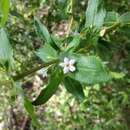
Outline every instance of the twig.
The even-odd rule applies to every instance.
[[[22,73],[15,76],[12,76],[12,78],[15,82],[16,81],[23,79],[25,77],[30,75],[43,68],[53,64],[57,62],[57,60],[53,61],[48,63],[42,64],[40,66],[33,68],[30,70],[23,72]]]
[[[68,30],[66,34],[66,37],[68,37],[70,33],[71,29],[71,28],[73,24],[74,16],[73,18],[74,13],[73,15],[74,11],[74,2],[75,1],[71,0],[70,5],[71,3],[70,7],[71,5],[71,10],[70,14],[71,12],[71,17],[70,22],[68,26]]]
[[[26,126],[28,119],[27,115],[26,117],[25,117],[20,130],[24,130]]]
[[[73,17],[72,15],[70,22],[70,24],[68,26],[68,30],[66,34],[66,37],[68,37],[70,33],[73,22]]]
[[[115,24],[107,28],[106,29],[105,34],[110,32],[114,30],[121,25],[119,24],[121,23],[115,23]]]

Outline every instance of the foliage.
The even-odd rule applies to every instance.
[[[9,95],[9,101],[11,105],[22,92],[23,103],[27,112],[32,121],[32,129],[42,129],[42,121],[37,120],[35,110],[35,106],[44,104],[45,105],[52,99],[51,97],[58,91],[65,91],[63,88],[58,90],[59,86],[65,87],[64,88],[76,98],[74,99],[68,94],[71,98],[64,102],[74,101],[74,105],[79,108],[77,112],[78,113],[71,111],[72,106],[69,106],[69,110],[65,110],[66,117],[69,111],[72,113],[69,121],[73,122],[70,127],[65,127],[68,122],[63,122],[62,126],[56,127],[56,124],[52,122],[51,127],[46,129],[63,129],[67,130],[71,129],[92,130],[126,130],[130,128],[129,124],[130,120],[126,116],[130,114],[124,109],[130,109],[129,100],[129,69],[130,31],[130,9],[129,11],[130,3],[126,0],[113,1],[109,0],[105,1],[101,0],[58,0],[50,1],[52,0],[30,1],[17,1],[1,0],[0,5],[0,68],[4,73],[8,79],[4,80],[4,81],[0,79],[0,86],[11,86]],[[20,92],[15,91],[17,83],[21,83],[20,88],[32,77],[32,82],[35,75],[40,74],[44,80],[45,77],[42,69],[47,69],[47,81],[41,85],[38,92],[32,92],[30,96],[26,93],[25,88],[19,90]],[[62,32],[57,32],[60,25],[65,25],[65,32],[62,28]],[[35,101],[31,96],[36,94]],[[63,107],[63,112],[66,108],[66,103]],[[114,120],[116,124],[112,124]],[[76,123],[80,125],[75,126]]]

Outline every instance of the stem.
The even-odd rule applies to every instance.
[[[70,20],[70,24],[68,26],[68,30],[66,36],[67,38],[69,36],[73,22],[73,15]]]
[[[121,25],[119,24],[121,23],[116,23],[110,27],[107,28],[105,34],[110,32],[114,30]]]
[[[74,16],[73,18],[74,13],[73,15],[74,9],[74,2],[75,1],[71,0],[71,17],[70,22],[68,26],[68,30],[66,34],[66,37],[70,37],[69,36],[71,29],[71,28],[73,24]]]
[[[81,53],[87,51],[91,48],[91,44],[89,44],[89,45],[85,47],[78,50],[77,53]]]
[[[17,81],[23,79],[25,77],[30,75],[43,68],[53,64],[57,62],[57,60],[53,61],[48,63],[42,64],[40,66],[33,68],[30,70],[23,72],[22,73],[12,77],[14,81]]]

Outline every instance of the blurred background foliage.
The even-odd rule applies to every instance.
[[[130,26],[122,26],[111,31],[104,37],[100,39],[99,44],[96,48],[92,48],[92,50],[97,52],[104,61],[109,61],[108,66],[113,69],[119,71],[126,73],[125,78],[118,81],[111,81],[110,83],[101,85],[96,85],[92,87],[86,87],[84,91],[86,97],[84,102],[80,103],[71,95],[66,92],[61,85],[57,93],[44,105],[40,107],[36,107],[36,112],[39,120],[43,127],[43,130],[130,130]],[[36,50],[42,46],[42,40],[37,36],[34,25],[34,16],[37,16],[48,28],[49,32],[64,39],[68,33],[68,29],[70,22],[70,18],[73,14],[74,19],[72,27],[71,34],[76,33],[74,32],[78,27],[79,31],[84,24],[85,20],[85,13],[87,5],[87,0],[74,0],[73,8],[70,8],[71,0],[10,0],[10,11],[8,21],[6,25],[6,29],[8,33],[9,39],[14,50],[14,64],[13,68],[16,74],[18,74],[22,71],[26,71],[40,64],[42,62],[34,54]],[[23,106],[21,97],[18,97],[15,104],[12,101],[14,97],[10,97],[14,92],[11,87],[7,85],[9,80],[6,76],[5,72],[1,68],[0,73],[0,81],[2,78],[0,89],[0,130],[40,130],[33,126],[30,118],[26,113]],[[48,79],[36,73],[22,80],[22,86],[28,97],[33,98],[38,95],[42,85],[46,83]],[[130,0],[105,0],[105,6],[108,11],[113,11],[122,14],[126,12],[130,11]],[[72,15],[70,9],[73,9],[73,13]]]

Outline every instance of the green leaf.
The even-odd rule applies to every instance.
[[[70,92],[72,94],[78,99],[82,101],[84,98],[85,97],[82,86],[79,82],[71,78],[67,77],[64,79],[64,84],[68,92]]]
[[[57,59],[58,55],[55,49],[54,49],[48,44],[46,44],[36,52],[36,55],[41,58],[44,62],[49,62]]]
[[[75,63],[76,69],[76,71],[72,73],[69,74],[70,77],[82,83],[89,84],[95,84],[103,82],[109,81],[112,77],[109,71],[104,65],[100,59],[95,56],[87,56],[72,54],[74,55],[68,56],[71,58],[76,60],[76,65]]]
[[[59,37],[52,35],[51,36],[51,37],[53,41],[57,46],[61,51],[63,48],[63,43]]]
[[[39,19],[35,17],[34,22],[35,20],[35,26],[38,34],[45,42],[49,44],[54,48],[58,50],[59,50],[58,46],[54,43],[48,30],[45,26],[45,25],[42,24]]]
[[[48,0],[40,0],[40,5],[42,5]]]
[[[2,13],[2,17],[0,23],[0,27],[4,26],[8,18],[9,11],[10,1],[8,0],[1,0],[0,3],[0,12]]]
[[[124,24],[130,24],[130,12],[128,12],[124,13],[124,14],[120,16],[120,22]]]
[[[115,79],[120,79],[124,78],[125,74],[123,73],[111,72],[112,77]]]
[[[130,27],[129,26],[125,26],[121,28],[118,30],[122,33],[121,34],[125,35],[129,40],[130,38]]]
[[[105,20],[104,24],[110,26],[114,24],[119,22],[119,14],[116,12],[107,12],[105,19]]]
[[[44,27],[46,26],[42,24],[39,19],[35,17],[34,22],[35,20],[35,25],[38,35],[47,43],[52,43],[52,40],[50,35],[46,27]]]
[[[49,82],[45,89],[42,90],[40,94],[37,98],[33,103],[33,105],[40,105],[46,103],[52,96],[56,91],[57,90],[59,85],[61,82],[63,78],[63,74],[62,71],[61,71],[58,69],[56,69],[52,74],[50,78]]]
[[[9,42],[8,38],[4,29],[2,29],[4,28],[0,29],[0,63],[3,65],[8,62],[10,64],[11,64],[13,57],[13,51]]]
[[[34,108],[32,104],[28,99],[27,97],[24,97],[24,106],[29,115],[32,120],[32,124],[37,127],[40,128],[41,128],[41,126],[38,120],[37,121],[37,116],[36,116]]]
[[[106,10],[104,8],[104,4],[103,0],[89,0],[88,3],[88,7],[86,11],[86,27],[90,27],[94,26],[97,28],[103,27],[102,26],[104,22],[104,19],[106,15]]]
[[[65,51],[74,52],[76,50],[80,43],[80,36],[74,36],[73,40],[70,42],[65,50]]]
[[[21,96],[25,109],[27,112],[29,116],[32,120],[32,124],[36,127],[40,129],[41,127],[42,129],[42,127],[39,121],[38,120],[37,116],[35,112],[35,110],[32,104],[28,98],[26,97],[21,85],[19,82],[16,82],[15,86],[15,90],[17,95],[15,95],[15,96],[19,95],[17,96]]]

